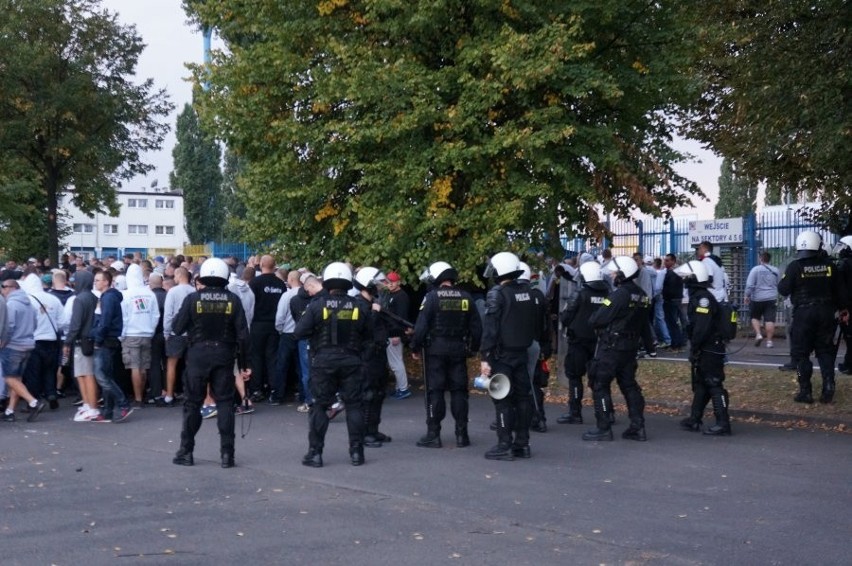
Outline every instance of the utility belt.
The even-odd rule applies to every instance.
[[[211,340],[202,340],[200,341],[194,341],[190,342],[190,346],[200,346],[214,348],[235,348],[237,343],[231,342],[226,342]]]
[[[815,306],[833,306],[834,304],[832,300],[826,299],[816,299],[805,302],[793,304],[795,309],[806,307]]]

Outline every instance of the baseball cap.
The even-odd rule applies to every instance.
[[[401,278],[399,274],[394,271],[392,271],[387,274],[386,279],[391,282],[400,282]]]
[[[156,263],[163,263],[164,261],[164,257],[162,256],[157,256],[153,258]]]

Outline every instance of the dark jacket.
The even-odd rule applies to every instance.
[[[96,346],[102,346],[109,339],[117,339],[121,336],[123,328],[123,317],[121,308],[122,294],[114,288],[110,288],[102,294],[100,298],[101,312],[95,315],[95,320],[92,333]]]
[[[86,270],[81,270],[75,276],[75,289],[76,293],[72,307],[72,313],[65,339],[65,345],[70,346],[83,337],[91,338],[94,325],[95,312],[98,300],[92,292],[93,284],[93,274]]]

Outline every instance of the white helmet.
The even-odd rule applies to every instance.
[[[806,258],[816,256],[822,247],[822,238],[817,232],[811,231],[806,231],[799,234],[796,239],[797,258]]]
[[[597,262],[593,261],[588,261],[581,264],[579,268],[580,273],[583,279],[587,284],[595,281],[602,281],[601,268]]]
[[[487,277],[494,276],[497,280],[514,279],[522,274],[522,270],[518,256],[510,252],[500,252],[492,257],[486,270],[485,275]]]
[[[519,280],[523,280],[527,282],[531,281],[531,271],[530,267],[527,263],[523,262],[519,262],[519,265],[522,272],[518,277]]]
[[[323,272],[323,287],[327,289],[338,289],[347,290],[352,287],[352,272],[348,265],[342,262],[332,262],[327,266]]]
[[[218,287],[223,287],[227,285],[229,280],[230,270],[227,264],[221,258],[209,258],[203,262],[199,270],[199,281],[207,286]]]
[[[685,279],[693,276],[698,283],[705,283],[709,281],[709,274],[705,265],[700,261],[696,260],[692,260],[675,269],[675,273]]]
[[[636,276],[639,268],[636,262],[632,257],[624,256],[616,256],[605,266],[601,269],[610,273],[616,273],[620,272],[623,276],[624,280],[630,280]]]
[[[422,274],[420,278],[424,282],[437,285],[444,281],[451,281],[455,282],[458,278],[458,272],[448,263],[441,260],[430,265]]]
[[[841,238],[835,245],[832,251],[835,255],[838,255],[845,251],[847,252],[852,251],[852,235],[848,235]]]
[[[353,283],[356,289],[361,290],[367,290],[371,292],[375,291],[378,282],[384,280],[384,275],[378,270],[380,269],[371,266],[367,266],[359,269],[356,274]]]

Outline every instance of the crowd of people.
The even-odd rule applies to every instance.
[[[22,267],[10,261],[0,273],[0,366],[4,377],[0,394],[4,421],[16,421],[19,409],[30,422],[76,396],[74,422],[119,423],[144,406],[171,407],[183,403],[183,427],[175,464],[192,466],[196,434],[204,418],[217,418],[223,468],[234,466],[234,414],[253,412],[258,402],[276,406],[297,398],[297,411],[308,414],[308,450],[301,463],[321,468],[328,421],[345,411],[352,465],[365,463],[364,447],[377,448],[392,440],[380,427],[384,399],[403,400],[411,396],[404,355],[406,348],[422,367],[426,400],[426,432],[416,446],[441,449],[447,392],[457,448],[471,445],[468,432],[469,358],[479,355],[481,382],[493,384],[497,443],[484,454],[489,460],[531,458],[530,431],[547,431],[543,389],[550,378],[549,361],[555,352],[570,386],[567,410],[556,419],[559,424],[582,424],[584,391],[591,390],[595,425],[581,435],[585,441],[612,441],[615,417],[610,386],[615,380],[626,402],[628,423],[621,438],[645,442],[644,398],[636,377],[638,357],[656,357],[658,349],[689,350],[693,396],[689,415],[679,423],[683,429],[715,436],[731,435],[728,391],[724,388],[726,345],[736,334],[736,311],[728,301],[728,277],[711,243],[700,243],[695,259],[679,264],[677,257],[615,256],[607,249],[597,257],[587,253],[536,271],[512,252],[497,253],[476,270],[482,277],[472,284],[461,284],[457,270],[441,260],[425,268],[418,287],[404,285],[398,272],[332,261],[319,276],[307,268],[291,269],[267,255],[240,261],[236,258],[144,257],[139,254],[87,260],[69,253],[56,268],[32,258]],[[835,392],[834,367],[838,324],[849,342],[848,312],[852,287],[852,236],[839,240],[834,259],[825,252],[819,233],[803,232],[797,239],[797,257],[781,274],[765,251],[748,277],[744,294],[755,335],[754,347],[774,348],[776,306],[779,293],[792,303],[791,362],[798,374],[797,402],[813,403],[811,354],[815,352],[822,375],[821,403],[831,403]],[[712,404],[715,424],[703,426],[706,405]],[[839,370],[850,370],[849,348]]]

